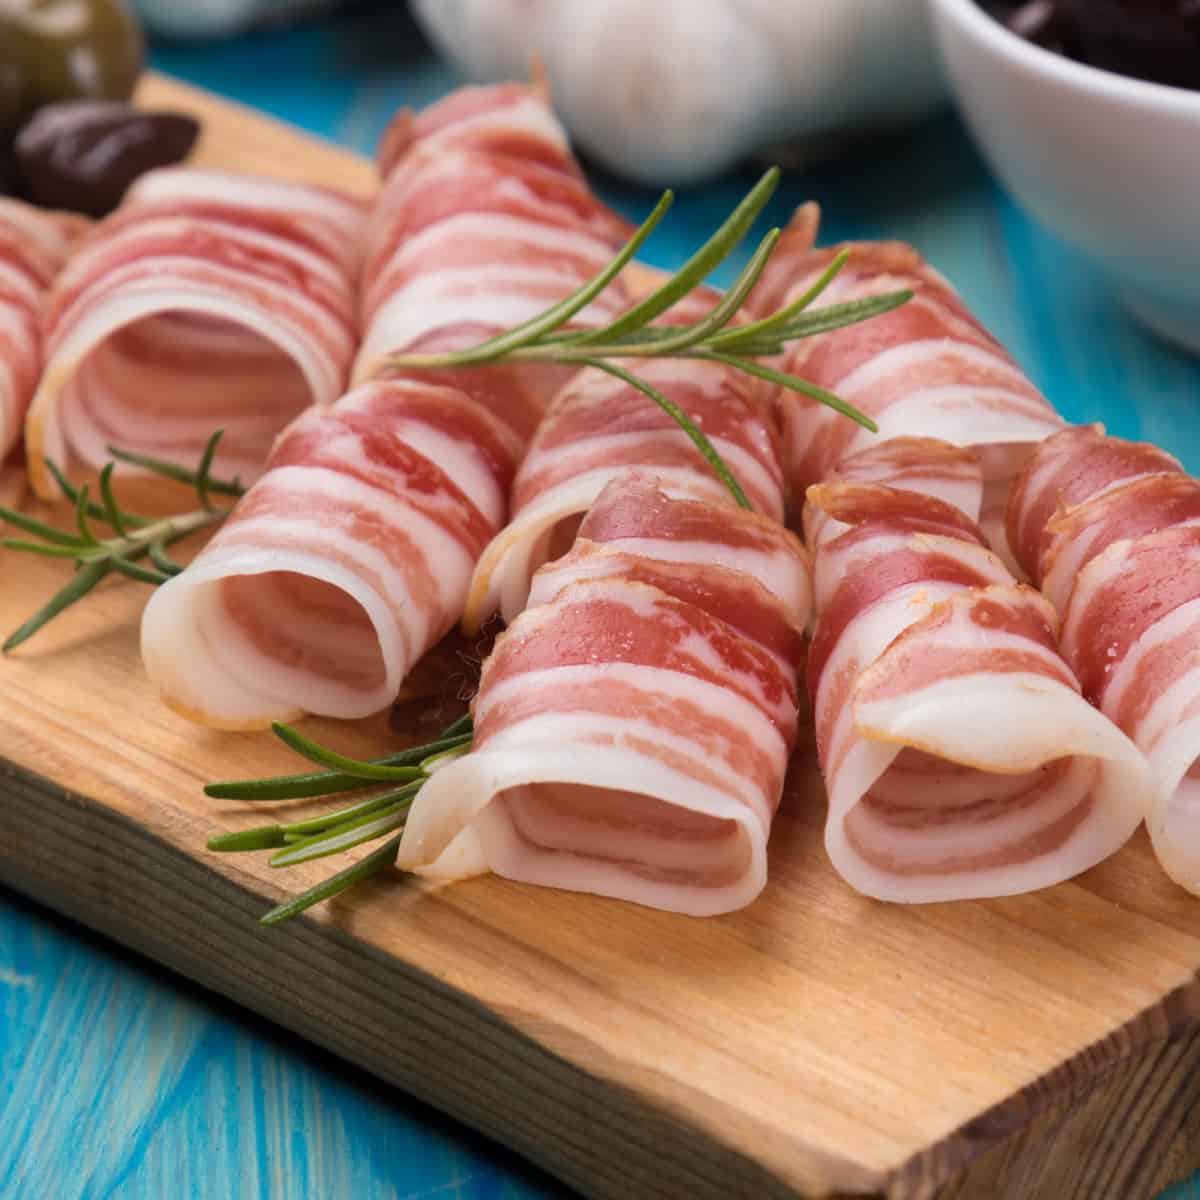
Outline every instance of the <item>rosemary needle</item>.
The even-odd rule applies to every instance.
[[[618,364],[599,358],[583,358],[582,363],[621,379],[652,400],[678,423],[733,496],[738,505],[749,510],[752,506],[740,485],[711,443],[686,413],[677,404],[644,380]]]
[[[46,465],[63,496],[74,506],[74,532],[67,532],[19,512],[0,506],[0,519],[41,540],[0,538],[1,547],[48,556],[74,559],[77,569],[75,575],[40,609],[7,638],[3,645],[4,653],[22,644],[67,608],[78,602],[106,577],[115,573],[157,586],[182,569],[166,555],[166,546],[193,532],[219,523],[231,510],[212,506],[210,493],[239,496],[243,491],[239,482],[213,479],[210,471],[221,434],[219,430],[209,438],[196,470],[109,448],[115,459],[137,463],[147,471],[192,485],[201,501],[200,509],[156,519],[125,510],[117,500],[111,483],[115,463],[106,464],[97,481],[100,503],[93,501],[89,485],[74,486],[57,464],[47,458]],[[108,524],[114,536],[99,537],[92,522]],[[146,567],[136,560],[149,557],[152,565]]]
[[[267,926],[276,924],[289,919],[388,868],[395,862],[401,839],[397,835],[358,862],[291,900],[272,909],[259,920],[261,924]]]
[[[277,801],[315,797],[363,788],[369,785],[361,776],[349,775],[337,770],[208,784],[203,791],[211,798],[262,801]],[[469,746],[473,736],[473,721],[469,713],[453,721],[433,742],[410,747],[373,761],[373,766],[421,766],[425,761],[446,751]]]

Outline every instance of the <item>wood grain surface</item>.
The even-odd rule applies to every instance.
[[[284,927],[263,931],[254,920],[265,907],[328,874],[338,861],[273,873],[259,857],[207,855],[208,835],[261,823],[261,811],[203,799],[199,787],[211,779],[294,769],[294,760],[268,737],[199,731],[158,706],[139,670],[136,632],[145,590],[122,581],[98,592],[0,665],[0,877],[23,891],[155,957],[511,1145],[592,1196],[667,1197],[878,1195],[892,1197],[1147,1198],[1200,1163],[1195,1097],[1200,1001],[1200,908],[1159,873],[1143,837],[1082,879],[1033,896],[923,908],[888,907],[859,897],[834,877],[819,843],[824,806],[811,762],[799,761],[771,843],[771,885],[747,912],[704,922],[488,878],[436,890],[393,875]],[[145,98],[194,108],[205,116],[204,161],[276,169],[365,189],[371,171],[356,157],[159,79],[148,81]],[[7,557],[0,564],[0,629],[11,628],[64,579],[62,565]],[[374,753],[394,741],[384,717],[349,725],[310,721],[305,730],[353,753]]]

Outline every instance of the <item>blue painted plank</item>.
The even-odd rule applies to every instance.
[[[308,1197],[395,1200],[566,1200],[570,1193],[490,1143],[210,995],[0,889],[0,1168],[0,1195],[9,1200],[211,1200]],[[1200,365],[1154,341],[1125,319],[1093,268],[1028,222],[992,183],[955,120],[943,116],[912,132],[785,180],[768,216],[779,223],[803,199],[818,199],[827,213],[823,239],[895,237],[914,242],[948,274],[1070,420],[1104,420],[1113,432],[1158,440],[1200,472]],[[401,5],[377,0],[320,23],[215,45],[155,47],[153,65],[368,153],[398,105],[421,106],[455,85],[454,74],[422,53]],[[749,170],[715,185],[685,191],[646,257],[664,268],[678,265],[746,190],[754,176]],[[602,195],[633,218],[645,214],[654,195],[599,177]],[[1200,1200],[1200,1181],[1174,1188],[1163,1200]],[[743,253],[715,275],[726,283],[745,259]]]
[[[569,1200],[570,1192],[494,1145],[261,1020],[0,888],[0,1096],[0,1195],[7,1200],[289,1200],[305,1196],[329,1200],[418,1200]]]

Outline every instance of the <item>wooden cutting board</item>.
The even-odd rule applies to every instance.
[[[203,782],[298,769],[296,761],[267,735],[224,735],[194,728],[160,707],[144,681],[136,650],[143,586],[119,582],[96,593],[0,664],[0,877],[17,888],[224,993],[511,1145],[590,1195],[609,1197],[879,1196],[1147,1199],[1200,1164],[1200,905],[1163,879],[1141,835],[1113,860],[1075,882],[1024,898],[914,908],[890,907],[861,898],[834,877],[821,848],[822,801],[811,762],[801,761],[772,838],[769,888],[747,912],[705,922],[486,878],[432,891],[394,874],[275,930],[256,925],[262,910],[344,865],[336,860],[274,874],[259,856],[211,856],[206,837],[270,819],[243,806],[205,800]],[[147,79],[143,99],[193,109],[207,122],[199,161],[282,172],[368,190],[373,176],[365,161],[280,124],[162,79]],[[65,580],[63,565],[4,553],[0,558],[0,632],[11,629]],[[355,754],[378,753],[394,741],[384,717],[351,725],[312,720],[306,730]]]

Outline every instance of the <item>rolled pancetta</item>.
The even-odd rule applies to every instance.
[[[344,390],[357,339],[354,291],[365,212],[358,201],[329,189],[258,176],[184,167],[152,172],[137,181],[116,213],[96,225],[59,276],[46,302],[46,366],[28,414],[26,436],[30,479],[38,494],[49,499],[56,491],[42,460],[48,455],[71,472],[94,472],[108,460],[108,444],[192,466],[215,429],[225,430],[215,464],[218,473],[252,479],[260,472],[275,435],[305,407],[330,405]]]
[[[968,513],[939,497],[882,483],[896,448],[886,444],[842,468],[843,478],[810,488],[808,502],[831,535],[816,548],[814,586],[817,620],[808,666],[818,750],[829,798],[825,843],[835,868],[855,889],[884,900],[918,902],[1013,894],[1058,883],[1101,861],[1125,843],[1147,810],[1153,792],[1146,761],[1124,734],[1082,699],[1079,684],[1057,649],[1055,610],[1037,591],[1016,582]],[[944,446],[937,450],[930,475],[965,482],[971,456]],[[917,479],[910,443],[901,479]]]
[[[485,666],[474,706],[475,738],[472,752],[437,771],[414,802],[400,848],[399,865],[436,878],[456,878],[489,870],[522,881],[610,896],[692,915],[711,915],[743,907],[761,891],[766,879],[766,845],[797,727],[796,687],[810,598],[806,555],[797,539],[776,522],[718,499],[673,498],[649,474],[631,472],[610,481],[589,511],[569,554],[536,573],[528,607],[500,637]]]
[[[914,298],[893,311],[864,322],[792,343],[785,353],[785,369],[835,393],[871,417],[879,427],[879,441],[907,435],[930,438],[979,451],[986,485],[981,522],[997,552],[1005,553],[1002,524],[1007,488],[1031,446],[1062,428],[1063,422],[1000,343],[977,321],[950,283],[908,245],[891,242],[864,242],[814,249],[820,210],[812,203],[797,210],[751,299],[762,310],[775,310],[808,291],[840,251],[849,250],[849,261],[811,310],[909,288]],[[776,398],[784,436],[785,465],[793,495],[799,499],[809,485],[826,480],[838,463],[875,443],[876,436],[808,396],[781,389]]]
[[[727,494],[725,486],[676,422],[643,393],[618,378],[587,369],[558,394],[535,435],[513,485],[511,522],[488,547],[475,571],[463,623],[472,630],[498,609],[510,623],[525,606],[534,572],[570,546],[581,519],[609,481],[633,467],[652,472],[668,494],[720,500]],[[743,487],[755,511],[782,521],[784,504],[778,440],[764,404],[764,393],[757,381],[732,368],[713,363],[648,359],[636,365],[637,375],[671,398],[702,430]]]
[[[1038,448],[1014,487],[1008,515],[1011,540],[1027,568],[1062,614],[1064,654],[1080,679],[1085,695],[1131,737],[1148,759],[1156,785],[1156,802],[1148,823],[1155,850],[1169,875],[1190,891],[1200,894],[1200,615],[1200,482],[1184,473],[1178,461],[1157,447],[1106,437],[1098,426],[1067,429]]]
[[[19,441],[27,408],[41,374],[42,358],[41,317],[45,295],[67,257],[71,243],[88,224],[84,218],[43,211],[16,200],[0,197],[0,465]]]

